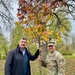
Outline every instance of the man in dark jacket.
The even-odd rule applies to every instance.
[[[27,50],[26,45],[27,41],[26,38],[21,38],[17,47],[17,49],[16,47],[13,51],[12,49],[8,54],[5,64],[5,75],[31,75],[30,66],[30,60],[34,60],[38,57],[40,49],[38,49],[34,55],[31,55],[29,51]]]

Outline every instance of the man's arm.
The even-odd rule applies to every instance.
[[[39,52],[39,48],[35,53],[33,56],[29,51],[29,56],[31,61],[32,59],[32,61],[36,59],[37,57],[38,59]]]
[[[65,75],[65,61],[64,57],[60,54],[58,58],[57,59],[58,72],[58,75]]]
[[[5,71],[5,75],[12,75],[10,74],[12,63],[12,55],[13,51],[10,51],[7,56],[7,59],[6,59],[4,71]]]
[[[45,61],[44,59],[43,61],[42,56],[39,55],[38,59],[40,63],[41,61],[41,66],[46,67],[47,67],[46,59]]]

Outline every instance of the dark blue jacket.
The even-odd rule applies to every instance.
[[[5,64],[5,75],[22,75],[22,71],[23,61],[23,55],[19,47],[18,47],[15,49],[10,51],[8,54]],[[31,75],[30,64],[30,60],[34,60],[38,57],[39,53],[39,51],[38,49],[34,55],[31,55],[29,51],[28,52],[27,48],[25,48],[28,58],[27,70],[27,74],[25,75]]]

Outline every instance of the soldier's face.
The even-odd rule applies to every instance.
[[[19,42],[19,47],[22,49],[24,49],[26,45],[27,41],[28,40],[24,40],[22,38]]]
[[[51,53],[53,53],[55,49],[55,45],[49,45],[48,48]]]

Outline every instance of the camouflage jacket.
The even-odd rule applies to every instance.
[[[65,60],[61,53],[55,50],[53,53],[49,53],[46,58],[47,70],[47,75],[65,75]]]

